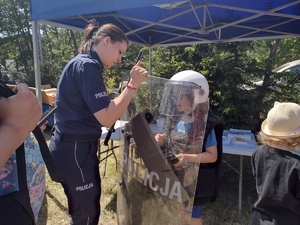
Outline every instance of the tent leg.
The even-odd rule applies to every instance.
[[[149,47],[149,69],[148,74],[151,75],[152,75],[152,47]]]
[[[39,55],[38,36],[38,32],[39,26],[37,22],[38,21],[32,21],[32,33],[33,49],[34,65],[35,81],[36,95],[41,106],[42,108],[42,101],[41,88],[41,84],[40,65]]]

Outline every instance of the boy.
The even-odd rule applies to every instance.
[[[256,180],[256,189],[258,194],[258,198],[253,207],[252,212],[252,225],[260,225],[264,224],[273,225],[299,225],[300,221],[300,156],[290,151],[299,149],[300,139],[300,106],[294,103],[288,102],[283,103],[275,102],[273,107],[269,112],[266,120],[262,123],[261,130],[258,136],[259,141],[263,143],[253,154],[251,160],[253,172]]]

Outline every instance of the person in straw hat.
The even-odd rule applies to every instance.
[[[251,158],[252,169],[256,180],[256,188],[258,195],[258,200],[253,204],[252,212],[251,225],[258,225],[266,224],[271,225],[300,225],[300,154],[293,150],[300,152],[300,105],[289,102],[275,102],[273,108],[268,112],[267,119],[263,121],[260,131],[258,135],[258,140],[262,143],[253,154]]]

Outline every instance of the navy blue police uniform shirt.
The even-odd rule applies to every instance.
[[[107,107],[110,102],[103,78],[103,65],[98,55],[95,51],[91,50],[91,56],[84,54],[79,54],[70,61],[65,67],[58,83],[56,98],[56,104],[59,108],[55,114],[55,128],[59,133],[76,135],[101,134],[101,125],[94,116],[94,113]]]

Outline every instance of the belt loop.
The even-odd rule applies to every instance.
[[[51,135],[55,137],[55,139],[57,139],[60,143],[62,135],[58,132],[56,130],[54,126],[53,126],[51,130]]]

